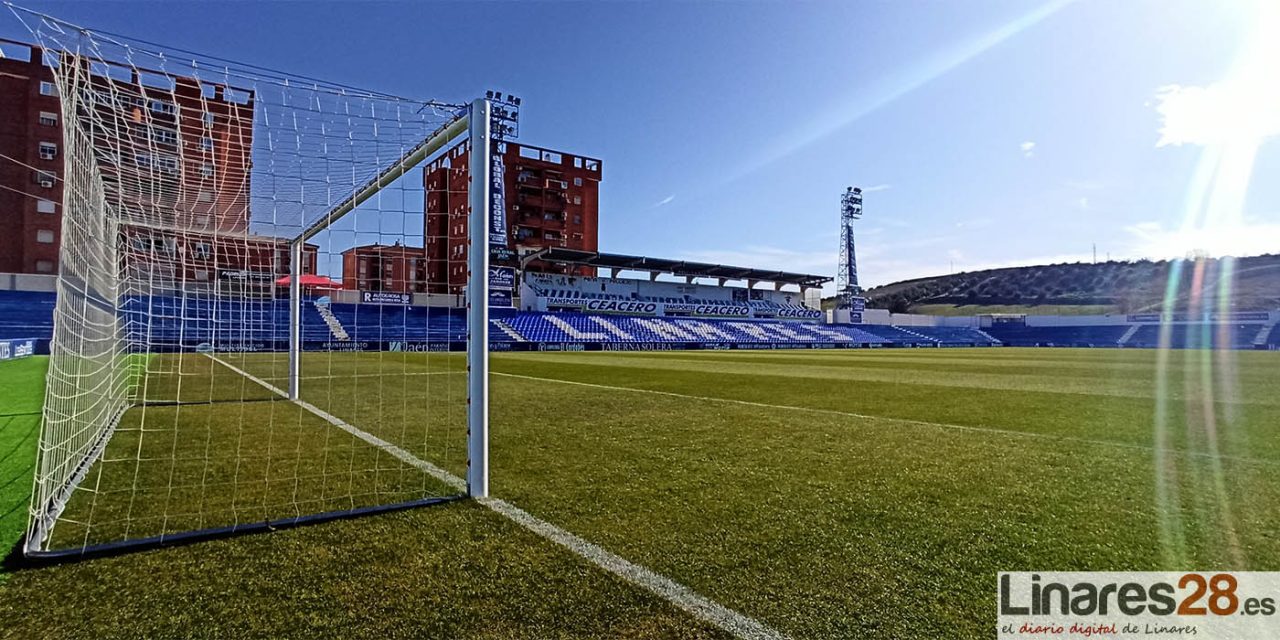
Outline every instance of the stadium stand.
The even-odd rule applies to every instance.
[[[820,343],[874,345],[887,345],[892,341],[851,325],[818,325],[800,322],[693,319],[653,317],[606,316],[572,313],[521,312],[505,319],[505,323],[529,342],[550,343],[655,344],[688,343],[743,344],[813,344]],[[491,336],[491,340],[503,341]]]
[[[0,291],[0,339],[32,338],[46,340],[52,338],[55,294],[47,292]]]
[[[980,331],[969,327],[958,327],[936,326],[930,327],[914,326],[909,328],[909,331],[923,336],[941,346],[996,346],[1000,344]]]
[[[125,303],[126,327],[133,342],[154,347],[193,348],[207,343],[213,347],[268,343],[277,344],[288,339],[288,304],[287,300],[233,301],[191,297],[171,298],[157,296],[145,299],[132,299]],[[346,304],[330,304],[308,299],[302,308],[302,339],[304,343],[324,343],[334,347],[339,343],[427,342],[438,343],[463,342],[466,336],[465,311],[458,309],[381,305]],[[503,338],[513,339],[496,323],[494,333]]]
[[[1159,347],[1161,325],[1155,323],[1067,326],[992,325],[984,331],[970,327],[825,324],[777,319],[726,319],[503,310],[492,311],[490,341],[507,349],[537,347],[544,344],[643,345],[760,347],[822,345],[849,346],[990,346]],[[153,296],[128,299],[122,308],[125,328],[135,343],[158,349],[240,348],[273,349],[288,341],[288,302],[281,299],[250,300],[192,296]],[[466,339],[465,312],[461,309],[391,305],[330,303],[327,298],[308,298],[302,309],[302,340],[310,348],[342,348],[344,342],[362,348],[395,348],[396,343],[455,344]],[[1241,322],[1237,323],[1177,323],[1169,326],[1171,348],[1280,349],[1280,324]],[[47,341],[53,333],[54,293],[0,291],[0,339],[31,338]],[[752,301],[752,305],[784,306],[772,301]]]
[[[1272,326],[1268,334],[1263,342],[1264,345],[1273,349],[1280,349],[1280,323]]]
[[[1131,325],[1044,326],[1006,325],[994,325],[986,329],[987,332],[1007,346],[1063,346],[1086,347],[1117,347]]]
[[[423,341],[442,342],[465,341],[467,331],[465,314],[461,310],[424,307],[349,304],[334,304],[330,306],[331,312],[352,340],[363,341]]]
[[[858,325],[864,330],[873,333],[901,346],[998,346],[999,342],[980,331],[971,327],[917,326],[903,327],[891,325]]]
[[[1264,325],[1260,323],[1236,323],[1232,324],[1188,323],[1170,325],[1169,338],[1171,348],[1183,349],[1192,348],[1245,349],[1252,348],[1255,338]],[[1151,348],[1160,347],[1161,324],[1145,324],[1127,341],[1125,346]]]
[[[919,333],[891,325],[859,325],[862,330],[872,333],[898,345],[907,346],[933,346],[937,343]]]
[[[151,296],[128,298],[122,306],[126,332],[131,342],[157,349],[189,349],[207,345],[224,348],[255,343],[269,343],[288,340],[289,315],[288,304],[286,300],[235,300],[193,296]],[[302,332],[304,341],[332,340],[330,329],[312,305],[303,305]]]

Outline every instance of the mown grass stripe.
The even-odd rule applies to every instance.
[[[967,373],[963,375],[926,368],[904,367],[874,369],[831,363],[824,365],[811,365],[771,371],[770,375],[781,378],[812,380],[839,380],[853,382],[924,385],[949,388],[1041,393],[1062,396],[1097,398],[1155,398],[1154,390],[1140,384],[1100,388],[1087,379],[1070,380],[1047,372],[1043,375],[1026,375],[1016,378],[996,373]],[[758,365],[712,361],[701,362],[653,359],[639,365],[631,359],[576,354],[558,357],[558,361],[573,364],[634,370],[638,366],[651,370],[717,375],[757,375],[760,369]],[[1280,404],[1280,400],[1261,400],[1254,398],[1250,402],[1256,404]]]
[[[693,400],[717,402],[762,408],[792,410],[869,420],[995,435],[1033,438],[1093,446],[1109,447],[1153,453],[1158,451],[1190,457],[1254,464],[1280,466],[1280,460],[1214,454],[1176,449],[1160,449],[1156,447],[1136,444],[988,427],[953,424],[866,414],[829,409],[791,405],[784,405],[710,396],[704,396],[641,388],[609,385],[494,371],[492,375],[514,378],[629,392],[645,393]]]

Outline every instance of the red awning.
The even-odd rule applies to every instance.
[[[342,284],[334,281],[327,277],[313,274],[305,274],[300,277],[300,282],[303,287],[330,289],[342,289]],[[291,283],[291,276],[284,276],[276,281],[276,285],[286,286]]]

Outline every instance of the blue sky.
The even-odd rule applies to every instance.
[[[463,101],[492,87],[524,97],[521,141],[603,158],[601,245],[603,250],[835,274],[839,194],[850,184],[868,190],[857,244],[864,287],[909,277],[995,266],[1089,259],[1094,242],[1100,258],[1170,257],[1198,247],[1216,255],[1280,251],[1280,181],[1263,177],[1280,175],[1280,126],[1266,115],[1280,100],[1249,78],[1280,77],[1280,52],[1264,43],[1280,41],[1280,27],[1265,3],[1168,1],[965,2],[577,3],[247,3],[26,2],[73,22],[306,75],[407,95]]]

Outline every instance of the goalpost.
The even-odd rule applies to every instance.
[[[38,43],[60,102],[62,171],[61,258],[45,407],[24,553],[36,557],[83,555],[423,505],[458,496],[484,497],[488,492],[488,266],[491,237],[490,162],[494,141],[489,98],[462,104],[415,100],[287,74],[91,31],[10,6]],[[426,161],[447,168],[444,185],[428,184],[419,168]],[[465,289],[465,308],[450,302]]]

